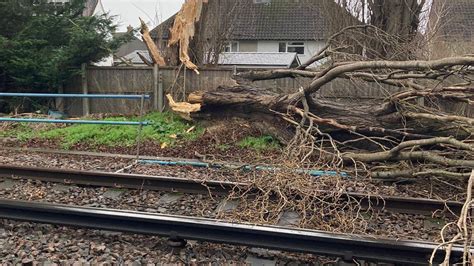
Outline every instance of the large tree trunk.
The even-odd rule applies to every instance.
[[[381,57],[402,60],[412,59],[412,57],[409,53],[397,54],[396,46],[407,44],[411,42],[415,36],[418,30],[420,21],[419,17],[425,1],[411,0],[393,0],[389,1],[383,0],[369,0],[369,6],[371,13],[371,17],[370,21],[372,25],[384,31],[392,36],[397,36],[399,43],[388,43],[375,40],[372,45],[372,50],[378,53],[371,55],[376,58]]]
[[[328,133],[341,131],[367,134],[371,136],[388,136],[417,139],[432,136],[440,136],[454,134],[460,137],[468,135],[468,132],[455,129],[447,129],[442,125],[444,121],[439,121],[430,117],[412,115],[408,112],[405,117],[395,108],[382,106],[378,103],[366,104],[342,104],[334,101],[322,100],[314,98],[308,98],[309,107],[308,112],[317,116],[320,128]],[[248,85],[238,85],[234,86],[220,86],[214,90],[210,91],[194,93],[189,96],[189,103],[201,105],[201,114],[228,114],[234,116],[251,116],[255,118],[272,117],[278,117],[277,113],[294,113],[298,116],[303,108],[300,103],[295,101],[295,98],[287,94],[277,94],[265,88],[260,88]]]

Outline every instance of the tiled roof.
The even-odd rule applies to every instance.
[[[139,53],[151,62],[152,60],[147,50],[136,50],[122,57],[125,61],[128,61],[132,63],[133,64],[145,64],[142,60],[138,55],[137,52]],[[121,61],[122,60],[116,59],[115,61],[120,63]]]
[[[297,59],[297,53],[273,53],[251,52],[248,53],[240,52],[238,53],[222,53],[219,57],[218,65],[231,65],[240,66],[244,65],[249,66],[267,66],[290,67]]]
[[[271,0],[271,3],[265,4],[255,4],[253,0],[238,0],[242,1],[233,12],[238,15],[231,31],[232,35],[230,39],[235,40],[322,40],[327,37],[329,25],[328,18],[329,14],[324,11],[327,4],[336,5],[333,0]],[[174,15],[151,31],[152,37],[165,39],[169,39],[169,30],[172,26],[174,21]],[[227,14],[222,14],[221,18]]]
[[[320,40],[325,38],[328,27],[327,19],[323,13],[322,0],[272,0],[270,4],[253,4],[251,0],[244,0],[249,1],[248,6],[244,12],[238,13],[239,17],[236,22],[235,27],[232,31],[232,39],[237,40],[313,40],[315,39]]]
[[[454,38],[462,40],[470,41],[474,41],[474,0],[444,0],[447,5],[447,10],[448,14],[444,17],[444,21],[441,21],[441,34],[449,38]],[[434,0],[437,1],[444,1],[442,0]]]
[[[131,53],[137,50],[146,50],[147,48],[145,43],[139,39],[134,36],[133,37],[129,42],[124,43],[114,52],[114,56],[117,57],[121,57],[126,56]],[[127,32],[117,32],[112,35],[116,38],[117,38],[121,37],[127,34]]]
[[[292,66],[295,61],[299,64],[298,58],[296,53],[268,53],[254,52],[248,53],[240,52],[238,53],[222,53],[219,57],[219,65],[244,66],[280,67],[283,68]],[[123,57],[124,60],[128,61],[133,64],[145,64],[140,58],[137,53],[138,52],[150,61],[152,60],[147,50],[137,50]],[[120,63],[120,60],[116,60],[116,62]]]

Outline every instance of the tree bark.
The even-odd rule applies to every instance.
[[[370,24],[393,36],[397,36],[398,40],[398,43],[385,43],[381,41],[374,40],[372,44],[371,50],[375,52],[371,55],[374,58],[390,58],[394,60],[404,60],[411,59],[414,57],[408,53],[401,54],[396,52],[396,46],[407,44],[411,42],[417,33],[420,22],[420,14],[425,2],[424,0],[420,1],[416,0],[392,0],[388,1],[384,0],[369,0],[368,2],[371,13]]]
[[[452,134],[448,130],[439,126],[438,121],[433,121],[433,117],[418,116],[408,113],[410,117],[405,117],[395,109],[388,113],[379,111],[380,104],[373,103],[372,105],[353,104],[349,105],[326,100],[311,98],[309,102],[309,112],[317,117],[312,118],[324,132],[348,132],[366,134],[370,136],[391,136],[399,138],[407,138],[416,139],[434,136],[442,136]],[[291,112],[297,115],[303,115],[300,104],[290,95],[273,93],[267,89],[246,85],[237,85],[235,86],[220,86],[216,89],[211,91],[192,93],[189,97],[189,103],[202,105],[201,112],[227,114],[235,116],[239,114],[250,114],[254,117],[277,116],[276,113],[284,113]],[[451,117],[443,117],[439,121],[444,122]],[[459,131],[455,131],[458,136],[462,135]],[[470,119],[467,124],[472,123]]]

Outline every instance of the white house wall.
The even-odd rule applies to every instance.
[[[258,41],[257,48],[257,52],[279,52],[279,41]]]
[[[257,52],[258,50],[258,42],[256,41],[239,41],[239,52]]]
[[[304,62],[309,59],[313,55],[323,48],[325,44],[325,41],[305,41],[305,54],[303,55],[298,55],[299,58],[301,62]],[[279,43],[285,41],[258,41],[257,46],[257,51],[255,52],[279,52]],[[249,50],[244,52],[253,52]]]
[[[299,55],[299,58],[302,63],[308,60],[315,54],[321,50],[325,45],[326,44],[325,41],[308,41],[306,42],[305,43],[305,54],[303,55]]]

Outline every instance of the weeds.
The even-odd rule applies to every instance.
[[[0,138],[12,138],[14,137],[22,141],[29,139],[34,133],[33,129],[27,125],[23,124],[14,124],[8,126],[0,127],[1,128],[0,133]]]
[[[86,124],[61,127],[48,128],[37,130],[32,129],[30,124],[14,124],[14,126],[0,132],[0,137],[15,137],[22,141],[34,139],[42,139],[59,140],[62,148],[68,149],[74,145],[81,143],[96,145],[117,146],[130,146],[136,143],[138,131],[136,126],[97,125],[90,125]],[[203,133],[202,129],[198,127],[188,133],[191,125],[172,113],[151,113],[142,118],[152,124],[143,127],[142,134],[142,140],[149,140],[161,143],[166,143],[166,146],[171,146],[178,140],[193,140],[199,137]],[[104,120],[113,121],[124,121],[126,120],[139,121],[137,117],[128,118],[124,117],[111,117]]]
[[[280,148],[280,144],[279,143],[274,137],[267,135],[263,136],[257,137],[246,137],[237,143],[239,147],[244,148],[249,148],[253,149],[257,151],[270,150],[274,150]]]

